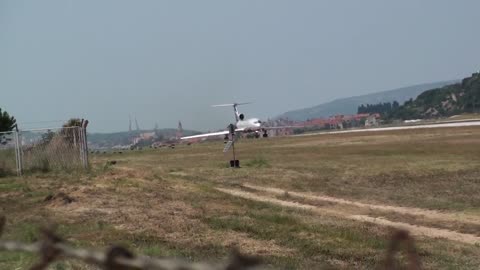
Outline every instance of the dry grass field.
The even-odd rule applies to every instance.
[[[480,127],[438,129],[276,138],[253,140],[241,140],[236,144],[242,168],[233,170],[227,167],[229,156],[222,153],[223,144],[219,141],[173,148],[91,155],[91,172],[53,172],[33,174],[21,177],[0,177],[0,210],[8,219],[3,238],[30,242],[37,239],[37,227],[53,223],[58,224],[57,232],[74,245],[101,248],[114,243],[120,243],[137,252],[153,256],[179,257],[195,261],[217,261],[227,256],[231,247],[238,247],[242,252],[261,256],[267,266],[282,269],[373,269],[382,264],[392,227],[408,229],[414,236],[423,269],[480,269]],[[35,261],[35,256],[24,253],[0,252],[0,269],[25,269]],[[65,261],[54,264],[51,269],[95,269],[76,261]]]

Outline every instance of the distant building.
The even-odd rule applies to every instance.
[[[141,141],[150,140],[155,138],[156,134],[155,132],[144,132],[133,138],[132,141],[133,144],[137,144]]]
[[[378,121],[377,121],[379,117],[379,115],[377,114],[374,114],[370,115],[366,118],[365,123],[365,127],[369,127],[378,126]]]

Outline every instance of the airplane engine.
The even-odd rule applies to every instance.
[[[239,117],[239,119],[243,121],[245,119],[245,115],[244,114],[240,114]]]

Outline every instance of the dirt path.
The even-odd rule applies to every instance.
[[[369,204],[326,196],[313,195],[305,193],[284,190],[276,188],[263,187],[249,184],[245,184],[242,186],[252,189],[278,195],[283,195],[288,193],[288,195],[299,198],[329,202],[340,204],[356,206],[356,207],[372,209],[392,212],[411,215],[424,216],[433,219],[445,221],[460,221],[480,225],[480,218],[469,216],[459,213],[456,214],[452,213],[442,213],[437,211],[418,208],[394,206],[375,204]]]
[[[453,231],[443,229],[439,229],[430,227],[420,226],[399,222],[393,222],[389,220],[382,218],[374,218],[369,216],[361,215],[353,215],[348,218],[360,221],[381,225],[407,230],[416,235],[426,236],[433,238],[443,238],[451,240],[465,243],[470,244],[475,244],[480,243],[480,237],[470,234],[461,233]]]
[[[371,223],[379,225],[392,227],[400,229],[404,229],[410,231],[413,235],[430,237],[431,238],[444,238],[449,240],[461,242],[469,244],[480,244],[480,237],[470,234],[465,234],[443,229],[439,229],[430,227],[420,226],[399,222],[394,222],[381,218],[375,218],[364,215],[352,215],[334,210],[330,210],[310,205],[287,201],[282,200],[265,196],[261,196],[253,193],[234,189],[216,188],[219,191],[238,197],[251,200],[269,203],[286,207],[295,208],[315,212],[315,213],[331,215],[352,220]]]

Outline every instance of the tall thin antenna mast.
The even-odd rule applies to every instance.
[[[129,116],[129,132],[133,131],[132,130],[132,122],[130,114]]]
[[[179,121],[178,124],[178,126],[176,134],[176,138],[179,139],[182,137],[183,137],[183,129],[181,121]]]
[[[135,120],[136,130],[139,131],[140,131],[140,130],[137,119],[136,118],[135,116]]]

